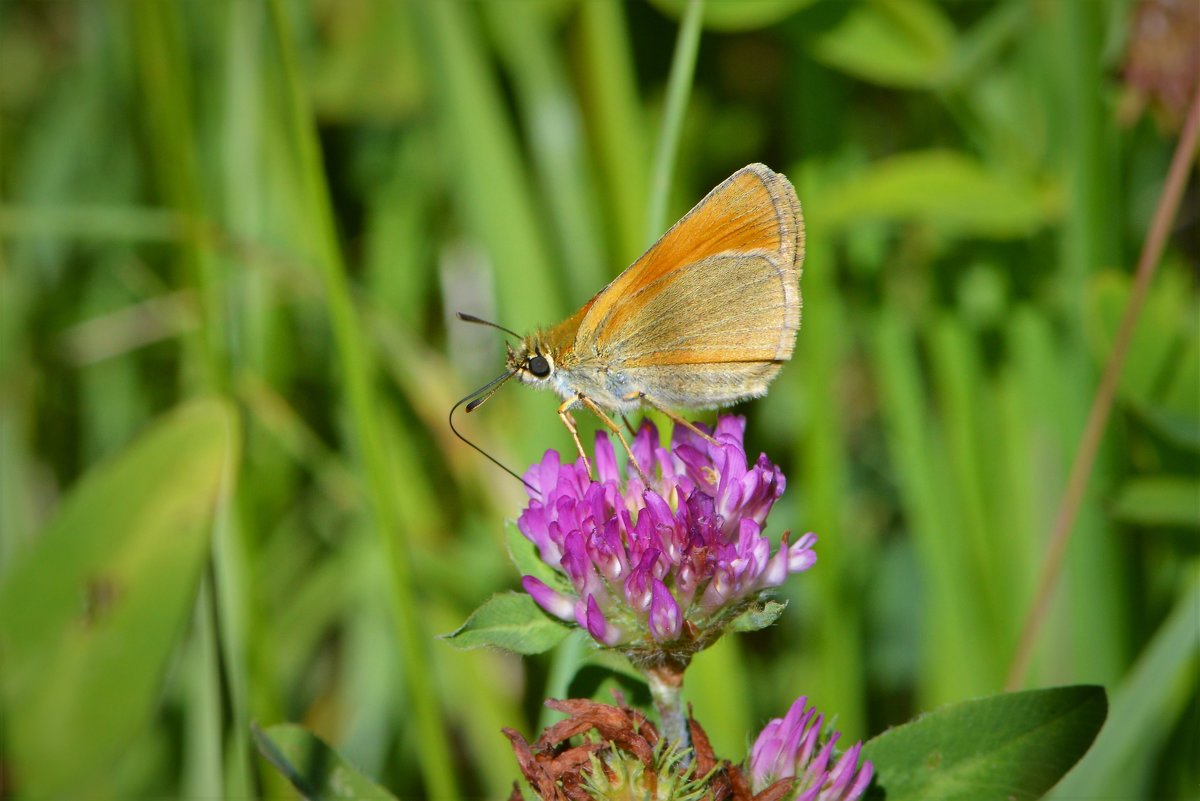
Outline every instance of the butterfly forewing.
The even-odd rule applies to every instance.
[[[786,179],[761,165],[749,165],[716,188],[639,259],[592,300],[580,324],[575,347],[588,342],[596,356],[615,368],[632,370],[630,377],[662,401],[688,406],[720,405],[761,393],[781,362],[790,357],[800,321],[799,271],[803,252],[803,226],[796,194]]]

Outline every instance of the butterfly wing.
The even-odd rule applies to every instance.
[[[757,163],[738,171],[706,196],[639,259],[596,296],[585,309],[575,340],[576,354],[592,356],[627,373],[632,382],[660,402],[682,406],[716,406],[761,393],[782,362],[790,357],[800,322],[799,276],[803,253],[803,225],[798,198],[786,178]]]

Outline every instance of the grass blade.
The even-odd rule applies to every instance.
[[[646,239],[647,244],[654,242],[665,230],[667,222],[667,209],[678,149],[698,55],[703,15],[703,0],[689,0],[681,25],[672,61],[661,125],[653,163],[648,209]]]
[[[428,672],[430,644],[417,603],[407,543],[397,537],[403,531],[391,490],[394,480],[385,454],[374,382],[374,366],[361,331],[359,317],[351,301],[345,266],[339,247],[314,124],[301,81],[289,26],[281,1],[273,0],[269,6],[273,32],[287,92],[287,127],[296,156],[305,207],[313,228],[314,246],[340,364],[343,386],[362,466],[380,554],[389,568],[389,601],[395,618],[414,721],[422,747],[421,770],[429,796],[451,798],[458,795],[444,722]]]

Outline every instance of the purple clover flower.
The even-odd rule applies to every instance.
[[[558,573],[553,585],[533,576],[523,576],[523,587],[546,612],[583,627],[602,645],[690,654],[716,640],[727,623],[757,602],[764,591],[783,583],[789,574],[805,571],[815,563],[815,534],[808,533],[789,546],[786,532],[775,555],[762,531],[771,508],[787,484],[781,471],[763,455],[751,466],[743,448],[744,417],[720,417],[711,443],[683,426],[675,426],[670,448],[660,447],[656,426],[644,420],[630,447],[651,482],[648,487],[634,469],[619,472],[613,446],[605,432],[597,432],[595,447],[596,481],[590,480],[582,459],[563,465],[557,452],[551,450],[525,474],[531,500],[517,521],[520,531],[538,547],[541,559]]]
[[[840,734],[832,732],[822,746],[821,737],[823,718],[814,708],[806,708],[807,697],[802,696],[795,701],[785,717],[772,719],[757,737],[749,756],[749,768],[754,792],[758,793],[782,779],[791,779],[795,782],[786,798],[790,801],[853,801],[861,797],[871,782],[874,767],[867,759],[858,764],[862,743],[856,743],[850,750],[839,756],[833,751]]]

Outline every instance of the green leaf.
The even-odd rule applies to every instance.
[[[474,612],[457,630],[442,637],[461,650],[490,646],[526,655],[544,652],[555,646],[571,632],[570,628],[544,612],[531,597],[524,593],[510,592],[494,595]]]
[[[1078,801],[1086,799],[1150,798],[1145,778],[1154,772],[1156,764],[1164,758],[1188,761],[1181,752],[1190,748],[1190,735],[1180,744],[1179,734],[1190,729],[1195,709],[1195,696],[1200,656],[1200,629],[1196,625],[1196,611],[1200,606],[1200,564],[1192,559],[1169,614],[1149,639],[1113,692],[1108,722],[1082,761],[1047,796],[1055,801]],[[1175,797],[1190,797],[1189,792]]]
[[[951,705],[881,734],[866,744],[861,755],[875,765],[878,787],[885,791],[887,801],[914,801],[935,798],[941,801],[1016,801],[1040,798],[1085,754],[1104,722],[1108,706],[1103,687],[1074,686],[1005,694]]]
[[[0,585],[0,644],[4,723],[12,770],[23,797],[82,797],[145,727],[158,701],[161,681],[176,642],[186,627],[208,548],[211,519],[231,464],[236,463],[237,429],[235,413],[222,401],[208,400],[188,404],[152,427],[119,456],[91,470],[67,498],[55,519]]]
[[[1159,434],[1176,446],[1200,453],[1200,416],[1182,414],[1157,406],[1143,405],[1133,402],[1130,409]]]
[[[955,29],[940,9],[926,0],[874,0],[858,4],[837,27],[819,37],[814,44],[813,55],[828,65],[865,80],[886,86],[905,88],[926,88],[936,86],[946,78],[953,62],[955,43]]]
[[[510,521],[505,528],[507,550],[512,561],[518,572],[523,576],[532,576],[557,589],[566,589],[564,576],[541,559],[536,545],[521,533],[515,523]]]
[[[769,26],[779,22],[799,10],[812,4],[813,0],[706,0],[703,11],[703,28],[729,32],[750,30]],[[688,0],[652,0],[652,4],[665,14],[675,20],[681,19]]]
[[[1112,510],[1113,516],[1125,522],[1147,525],[1200,527],[1200,480],[1194,477],[1160,475],[1134,479],[1128,482],[1118,491]]]
[[[344,758],[322,740],[302,727],[292,724],[275,725],[263,730],[252,724],[252,734],[260,752],[300,793],[305,799],[327,801],[361,799],[371,799],[375,801],[395,801],[393,795],[348,764]]]
[[[757,631],[773,624],[786,608],[787,603],[772,600],[760,605],[756,604],[740,614],[730,622],[729,630],[736,632],[748,632]]]
[[[1013,178],[1011,174],[989,170],[979,161],[959,152],[946,150],[927,150],[905,153],[877,162],[856,177],[831,190],[822,203],[826,224],[846,227],[871,219],[912,221],[938,227],[951,234],[980,236],[997,239],[1024,237],[1048,221],[1053,215],[1052,200],[1045,197],[1033,186]]]

